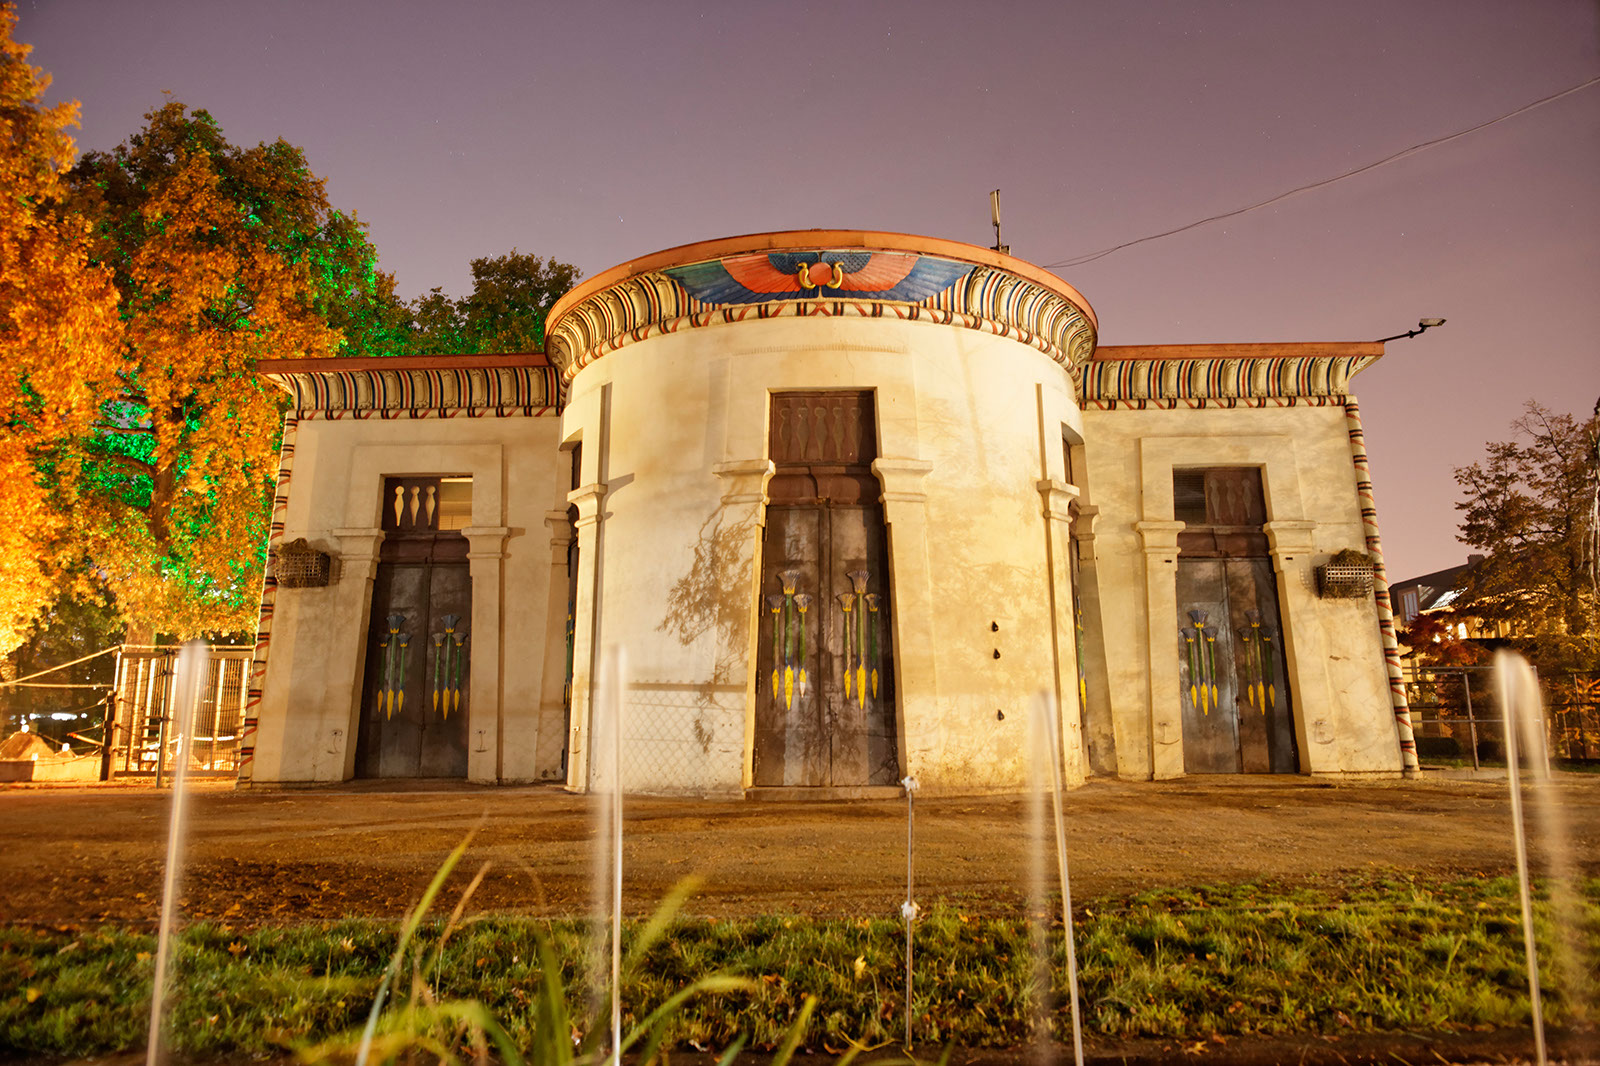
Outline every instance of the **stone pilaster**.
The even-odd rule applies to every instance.
[[[1062,749],[1058,756],[1062,761],[1064,781],[1071,786],[1082,784],[1087,775],[1082,730],[1083,717],[1079,697],[1076,627],[1073,598],[1071,565],[1073,504],[1080,494],[1076,487],[1058,479],[1044,478],[1037,482],[1045,523],[1055,688],[1058,710],[1058,731]]]
[[[1308,579],[1312,561],[1315,523],[1308,520],[1278,520],[1264,525],[1274,569],[1280,608],[1282,636],[1301,772],[1338,772],[1338,709],[1334,704],[1327,666],[1329,650],[1317,597]]]
[[[571,713],[568,743],[568,789],[585,792],[589,786],[589,737],[591,733],[593,707],[592,690],[597,667],[596,652],[599,635],[599,605],[597,601],[600,574],[601,510],[606,487],[592,482],[573,491],[566,498],[577,510],[578,567],[576,602],[574,607],[573,674],[571,689]]]
[[[561,772],[561,752],[568,742],[565,694],[568,647],[566,631],[570,621],[568,596],[569,576],[567,571],[569,550],[574,534],[567,510],[550,510],[545,513],[545,523],[550,530],[550,595],[547,607],[545,651],[541,678],[539,715],[535,744],[536,769],[542,780]]]
[[[348,722],[343,735],[344,747],[340,780],[351,779],[355,773],[356,739],[360,728],[361,702],[372,594],[383,536],[382,529],[371,527],[333,529],[332,536],[338,547],[338,576],[334,605],[338,643],[329,657],[328,677],[349,679]]]
[[[468,541],[469,572],[472,586],[472,626],[469,649],[470,675],[468,698],[468,779],[473,781],[493,783],[501,779],[504,738],[504,710],[502,698],[503,633],[501,628],[505,542],[510,532],[509,527],[467,527],[461,531]]]
[[[1177,537],[1186,524],[1178,521],[1140,521],[1133,526],[1140,536],[1145,570],[1146,650],[1148,658],[1148,699],[1150,730],[1150,771],[1153,779],[1181,777],[1185,771],[1183,756],[1176,585]]]
[[[742,682],[744,689],[744,733],[739,788],[749,788],[753,781],[752,759],[755,722],[755,683],[757,672],[753,667],[758,657],[758,621],[756,606],[759,602],[762,561],[761,555],[762,531],[765,523],[766,485],[775,471],[775,465],[770,459],[756,458],[719,463],[713,466],[713,472],[722,482],[724,490],[718,528],[718,548],[739,553],[733,584],[743,583],[745,591],[747,626],[743,632],[729,635],[730,643],[738,646],[721,650],[731,662],[743,662],[746,667]],[[736,542],[724,543],[723,531],[749,530],[749,535]],[[740,684],[732,676],[720,680],[730,684]]]
[[[872,468],[881,485],[892,575],[891,582],[894,598],[890,610],[894,633],[896,691],[899,695],[897,730],[901,738],[902,772],[916,777],[920,755],[937,741],[936,736],[914,736],[907,733],[907,722],[937,723],[939,693],[936,662],[932,576],[929,556],[925,490],[922,481],[933,470],[933,463],[917,459],[884,457],[873,461]]]

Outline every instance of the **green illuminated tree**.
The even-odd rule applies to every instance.
[[[72,514],[82,557],[114,595],[130,625],[176,636],[250,628],[254,621],[282,407],[281,396],[253,373],[260,359],[378,353],[407,336],[408,323],[359,220],[328,205],[323,182],[311,173],[301,151],[281,140],[247,149],[231,145],[211,115],[170,102],[146,115],[147,126],[111,151],[87,153],[70,172],[71,206],[94,223],[94,258],[115,276],[124,330],[114,389],[105,395],[95,431],[79,440],[59,474],[72,480]]]
[[[507,353],[541,350],[545,317],[557,299],[575,284],[581,274],[576,266],[514,250],[504,255],[471,260],[473,291],[467,297],[452,299],[436,287],[409,305],[416,332],[406,350],[410,354]]]

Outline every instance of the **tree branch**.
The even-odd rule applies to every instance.
[[[154,477],[157,471],[156,465],[119,453],[104,453],[101,457],[115,464],[131,470],[135,473],[140,475]]]

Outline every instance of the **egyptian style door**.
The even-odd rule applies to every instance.
[[[467,770],[467,701],[470,655],[471,586],[465,538],[459,531],[470,511],[470,481],[421,477],[385,479],[383,540],[373,592],[356,759],[358,777],[465,777]]]
[[[1295,772],[1298,766],[1275,580],[1264,531],[1265,508],[1258,468],[1214,468],[1174,473],[1175,516],[1187,524],[1180,536],[1177,578],[1180,672],[1185,769],[1186,773]]]
[[[768,486],[767,522],[764,536],[757,665],[754,782],[757,786],[832,786],[893,785],[901,775],[894,700],[886,534],[877,480],[870,468],[877,451],[873,399],[871,392],[776,393],[772,398],[769,453],[777,469]]]

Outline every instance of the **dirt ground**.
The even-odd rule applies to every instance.
[[[464,881],[484,860],[493,864],[475,899],[480,911],[544,915],[585,913],[590,896],[596,802],[552,787],[486,788],[414,782],[405,787],[368,784],[314,790],[241,792],[205,784],[193,795],[184,882],[187,915],[247,925],[359,915],[398,916],[417,898],[445,855],[470,832],[475,836],[459,877]],[[1073,893],[1079,899],[1160,887],[1255,880],[1340,882],[1396,873],[1434,878],[1513,871],[1508,795],[1504,779],[1340,784],[1286,777],[1230,777],[1155,783],[1093,781],[1065,798]],[[704,879],[690,912],[720,916],[775,911],[808,914],[896,914],[905,895],[907,810],[904,800],[786,803],[639,798],[626,801],[625,863],[628,904],[645,912],[687,874]],[[0,923],[155,923],[170,797],[148,788],[10,788],[0,795]],[[1030,835],[1023,796],[918,797],[915,814],[916,897],[924,905],[941,898],[981,911],[1015,907],[1025,889]],[[1555,792],[1578,868],[1600,874],[1600,775],[1557,775]]]

